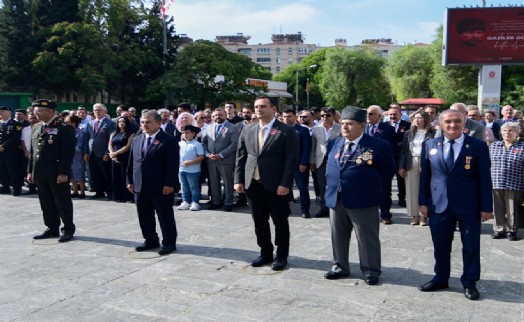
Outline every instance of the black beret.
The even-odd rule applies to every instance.
[[[366,110],[356,107],[352,106],[348,106],[342,110],[340,119],[342,120],[346,119],[347,120],[353,120],[360,123],[365,123],[367,119],[367,114]]]
[[[54,101],[45,99],[38,99],[40,100],[36,100],[32,103],[32,107],[40,107],[54,109],[52,110],[56,109],[56,104]]]
[[[0,106],[0,111],[10,111],[11,109],[9,107],[5,106]]]

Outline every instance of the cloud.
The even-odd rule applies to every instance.
[[[216,35],[233,35],[237,33],[243,33],[252,37],[250,43],[271,43],[271,34],[280,32],[281,25],[283,33],[295,33],[299,31],[308,32],[302,29],[307,26],[309,21],[314,21],[316,10],[310,5],[306,3],[294,3],[283,5],[265,6],[265,9],[261,9],[257,6],[252,5],[251,1],[201,1],[189,3],[177,2],[171,7],[169,13],[173,15],[177,33],[185,33],[193,39],[203,39],[214,40]],[[313,29],[314,24],[309,24]]]

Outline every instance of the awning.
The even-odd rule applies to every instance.
[[[293,98],[293,94],[292,96],[290,93],[282,91],[270,91],[266,93],[269,97],[280,97],[289,98]]]

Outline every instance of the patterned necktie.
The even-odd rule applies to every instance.
[[[453,166],[454,162],[455,162],[453,144],[456,142],[453,140],[449,140],[450,147],[446,160],[446,166],[448,170],[449,172]]]
[[[371,125],[369,129],[369,134],[370,136],[374,136],[375,132],[375,126],[373,125]]]
[[[95,124],[94,131],[95,134],[98,132],[99,126],[100,121],[98,119]]]
[[[265,135],[266,127],[265,126],[260,129],[258,137],[258,146],[259,156],[262,151],[264,144],[265,139]],[[260,180],[261,179],[258,167],[258,165],[257,165],[254,170],[253,178],[256,180]]]
[[[345,142],[342,154],[339,159],[339,161],[341,165],[346,163],[349,159],[350,155],[351,155],[352,147],[354,144],[353,142],[348,141],[346,142]]]

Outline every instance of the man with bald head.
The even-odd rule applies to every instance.
[[[467,118],[468,113],[467,110],[467,106],[463,103],[455,103],[451,105],[450,109],[457,111],[463,114],[464,118],[466,121],[463,130],[463,132],[469,136],[479,139],[486,142],[486,127],[482,123],[472,120],[474,119]],[[435,136],[443,135],[440,129]]]
[[[391,151],[395,151],[397,147],[395,128],[387,123],[380,121],[382,120],[383,112],[380,106],[376,105],[370,105],[367,110],[367,125],[365,131],[368,135],[385,140],[390,144]],[[383,224],[388,225],[392,223],[392,215],[390,210],[392,205],[391,190],[392,183],[391,180],[388,182],[384,181],[383,191],[385,196],[381,196],[382,201],[380,205],[380,215]]]

